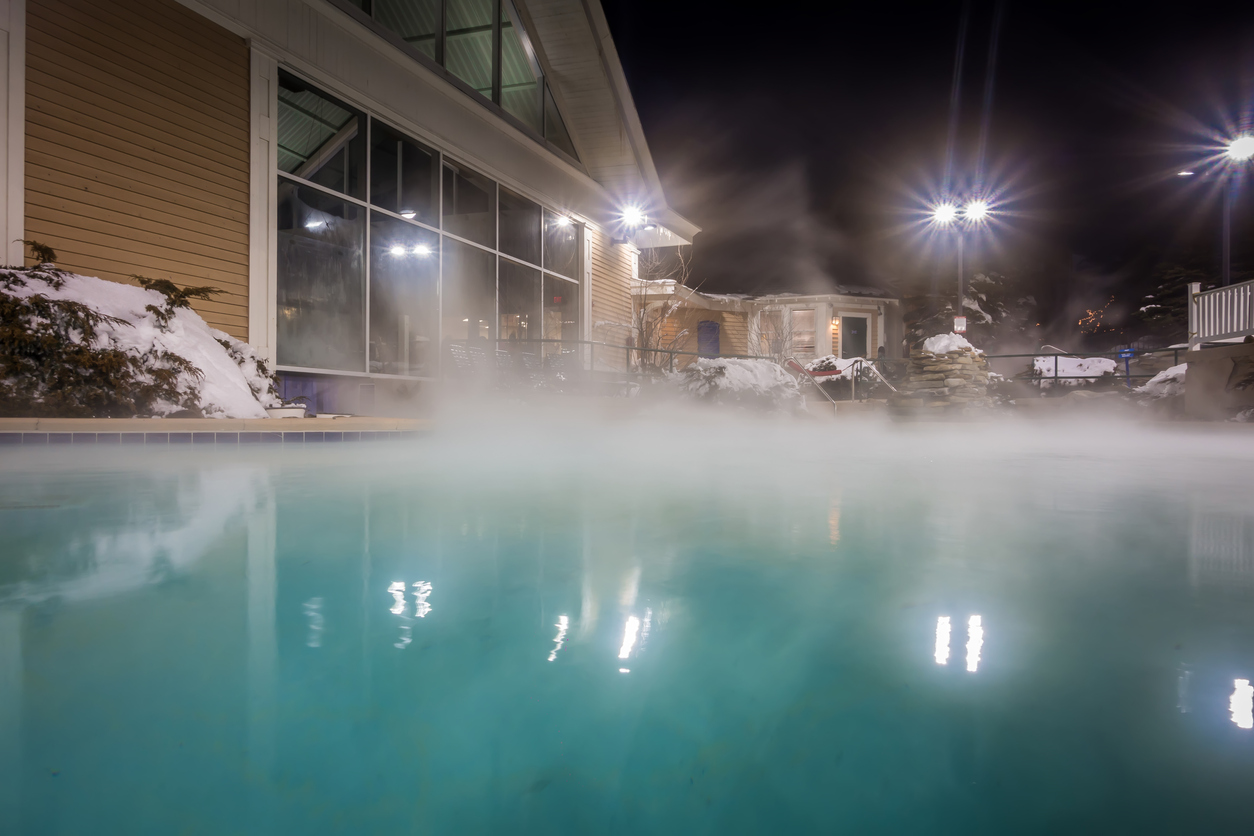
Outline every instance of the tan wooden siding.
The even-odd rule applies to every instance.
[[[631,285],[632,281],[631,252],[627,246],[613,244],[607,232],[588,226],[587,233],[591,238],[591,339],[621,344],[632,332],[632,308]]]
[[[192,303],[210,325],[247,340],[249,184],[249,52],[245,41],[172,0],[27,0],[26,237],[53,246],[64,269],[133,285],[132,274],[169,279],[180,285],[210,285],[223,291],[209,301]]]

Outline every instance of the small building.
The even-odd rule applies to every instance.
[[[688,244],[699,229],[669,209],[598,0],[13,0],[0,13],[6,64],[0,140],[0,221],[9,263],[23,262],[22,238],[53,246],[64,269],[127,283],[140,275],[219,290],[214,299],[194,304],[210,325],[249,342],[284,375],[288,392],[314,393],[324,411],[386,412],[439,376],[453,342],[588,341],[594,322],[628,322],[636,254],[633,218],[648,217],[651,236]]]
[[[876,288],[837,287],[830,293],[803,295],[790,293],[751,295],[701,293],[674,281],[639,281],[633,286],[637,321],[651,317],[661,323],[654,348],[665,348],[707,356],[747,355],[795,358],[804,361],[833,354],[843,359],[884,357],[901,358],[904,332],[900,299]]]

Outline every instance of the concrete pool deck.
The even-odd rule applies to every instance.
[[[262,419],[171,419],[133,418],[107,419],[33,418],[0,418],[0,445],[113,444],[185,444],[310,443],[401,439],[412,437],[431,428],[431,422],[419,419],[381,418],[352,416],[333,418]]]

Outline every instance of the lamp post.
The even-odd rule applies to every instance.
[[[958,296],[955,317],[963,316],[963,302],[965,295],[965,270],[964,259],[965,227],[981,223],[987,219],[990,213],[989,204],[984,200],[974,199],[969,201],[961,209],[955,204],[948,202],[941,203],[934,208],[932,214],[933,222],[944,227],[953,227],[957,235]]]
[[[1231,282],[1231,209],[1237,181],[1237,172],[1229,172],[1224,191],[1222,227],[1222,286],[1228,286]],[[1254,157],[1254,135],[1243,135],[1231,140],[1225,151],[1226,158],[1232,163],[1238,164],[1247,162]]]

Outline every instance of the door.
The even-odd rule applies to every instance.
[[[698,322],[697,335],[698,353],[703,357],[718,356],[720,352],[720,323],[713,321],[702,320]]]
[[[840,329],[841,343],[841,359],[848,359],[858,357],[866,357],[867,350],[868,318],[864,317],[842,316]]]

